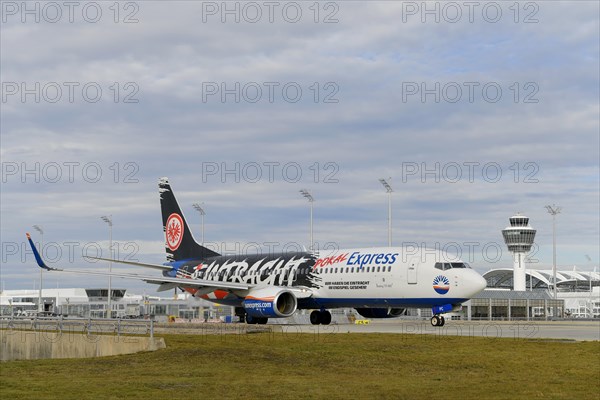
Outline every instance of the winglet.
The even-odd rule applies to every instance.
[[[59,270],[59,269],[48,267],[43,261],[40,255],[40,254],[34,244],[29,233],[26,233],[26,236],[29,242],[38,265],[40,267],[49,271],[52,270]]]

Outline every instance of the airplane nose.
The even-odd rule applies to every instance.
[[[480,275],[478,275],[478,278],[475,282],[476,293],[478,293],[483,290],[487,287],[487,281]]]
[[[467,292],[467,296],[470,297],[474,296],[479,293],[487,287],[487,281],[480,274],[473,270],[468,270],[468,279],[465,280],[469,283],[465,287]]]

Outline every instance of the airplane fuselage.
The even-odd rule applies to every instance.
[[[256,288],[267,287],[289,287],[311,289],[312,297],[298,299],[298,309],[340,308],[411,307],[431,307],[449,304],[455,305],[466,301],[485,286],[485,280],[461,261],[446,253],[432,250],[423,256],[405,248],[390,247],[329,251],[321,255],[305,252],[262,255],[217,256],[199,260],[179,261],[171,264],[174,269],[169,273],[182,278],[249,284]],[[241,306],[249,291],[241,290],[228,292],[219,290],[206,294],[192,288],[186,288],[188,292],[208,300],[232,306]]]

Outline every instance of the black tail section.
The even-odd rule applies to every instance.
[[[211,257],[221,255],[211,250],[202,246],[196,242],[186,222],[182,212],[176,200],[169,183],[168,178],[161,178],[159,181],[159,190],[161,205],[163,228],[165,235],[165,248],[168,261],[175,261],[189,259],[194,259]]]

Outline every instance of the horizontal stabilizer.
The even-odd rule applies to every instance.
[[[179,286],[175,283],[161,283],[157,289],[157,292],[162,292],[170,290],[178,287]]]

